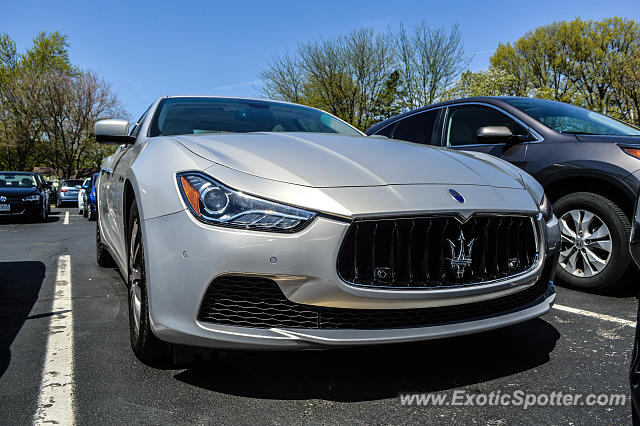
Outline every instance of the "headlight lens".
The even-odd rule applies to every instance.
[[[545,221],[549,221],[552,219],[553,215],[551,204],[546,194],[544,194],[540,205],[539,206],[539,210],[543,217]]]
[[[39,201],[40,199],[40,195],[38,194],[33,194],[35,195],[30,195],[23,198],[23,201]]]
[[[280,232],[294,232],[303,228],[315,217],[316,213],[293,207],[257,198],[229,188],[201,173],[188,172],[177,174],[178,186],[185,201],[193,214],[199,219],[204,222],[217,225],[256,230]]]

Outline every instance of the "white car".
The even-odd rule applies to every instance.
[[[91,178],[86,178],[82,183],[81,187],[78,193],[77,200],[79,210],[78,214],[84,214],[87,209],[87,191],[91,182]]]
[[[95,134],[98,142],[124,144],[118,152],[104,160],[98,187],[97,262],[105,267],[114,263],[128,280],[131,345],[137,357],[146,362],[169,357],[171,345],[245,349],[315,348],[414,341],[473,333],[514,324],[546,313],[554,300],[553,276],[559,245],[559,228],[541,186],[525,172],[499,159],[480,153],[469,154],[388,139],[369,137],[326,112],[298,105],[258,100],[205,97],[165,97],[155,102],[129,132],[127,121],[107,120],[96,123]]]

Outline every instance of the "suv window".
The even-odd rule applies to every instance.
[[[514,135],[528,135],[528,131],[514,120],[505,114],[493,108],[480,105],[463,105],[449,108],[445,125],[445,146],[458,146],[465,145],[480,144],[477,137],[477,132],[479,128],[486,126],[504,126],[509,128]]]
[[[439,110],[435,109],[412,115],[400,120],[396,126],[393,134],[393,138],[424,144],[431,144],[435,123],[438,116]]]

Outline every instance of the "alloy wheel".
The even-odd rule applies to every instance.
[[[564,270],[577,277],[592,277],[602,272],[609,262],[613,245],[611,234],[608,227],[600,217],[589,211],[581,209],[566,211],[560,218],[561,242],[561,249],[559,263]]]
[[[134,324],[134,334],[139,337],[142,312],[142,288],[144,276],[143,271],[144,269],[139,228],[139,223],[137,217],[133,223],[130,241],[129,260],[129,266],[130,270],[129,277],[129,294],[130,302],[129,304]]]

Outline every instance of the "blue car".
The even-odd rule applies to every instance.
[[[88,217],[89,220],[95,220],[96,218],[97,206],[96,189],[98,178],[101,173],[94,173],[91,178],[90,183],[86,189],[86,208],[83,209],[83,213],[84,217]]]

